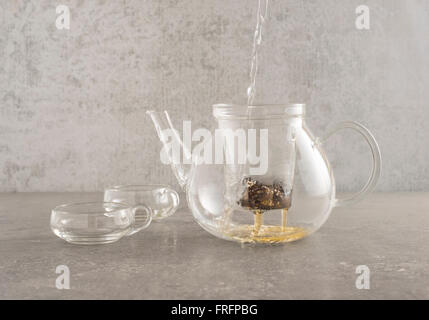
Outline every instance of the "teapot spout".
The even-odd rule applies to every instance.
[[[157,133],[160,140],[163,145],[163,152],[161,155],[161,161],[164,163],[169,163],[178,181],[179,185],[183,188],[186,186],[192,163],[192,156],[187,146],[185,146],[177,130],[175,130],[167,111],[161,112],[150,110],[146,113],[151,117]],[[180,159],[181,149],[183,152],[183,161]]]

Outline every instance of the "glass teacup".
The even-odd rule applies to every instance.
[[[119,186],[107,187],[104,192],[104,201],[108,202],[123,203],[131,206],[144,205],[151,208],[153,215],[153,220],[161,220],[174,214],[179,206],[179,194],[167,185],[123,185]]]
[[[103,244],[115,242],[124,236],[133,234],[148,227],[152,220],[152,213],[151,209],[143,205],[139,205],[132,207],[126,204],[110,202],[90,202],[88,203],[81,203],[67,204],[58,206],[52,210],[50,223],[52,231],[59,237],[68,242],[75,244]]]

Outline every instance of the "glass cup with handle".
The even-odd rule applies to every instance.
[[[161,220],[174,214],[179,206],[179,196],[177,192],[167,185],[158,184],[160,185],[126,185],[114,186],[106,188],[104,192],[104,201],[119,203],[124,203],[132,206],[141,205],[150,207],[153,213],[153,220]]]
[[[87,245],[112,243],[118,240],[124,236],[132,235],[148,227],[152,220],[152,211],[149,207],[142,205],[131,206],[122,203],[106,202],[90,202],[86,203],[77,203],[60,205],[53,209],[51,215],[50,224],[51,228],[55,235],[70,243]]]

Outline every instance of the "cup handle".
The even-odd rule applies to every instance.
[[[168,187],[166,188],[165,189],[167,194],[170,200],[169,202],[171,203],[171,208],[168,213],[165,217],[168,217],[174,214],[179,206],[180,200],[178,193],[174,190]]]
[[[144,205],[138,205],[131,208],[134,220],[129,231],[126,235],[126,236],[130,236],[144,229],[145,229],[151,224],[153,216],[152,210],[148,207]],[[137,211],[141,211],[145,212],[142,214]]]
[[[373,160],[373,164],[371,174],[367,182],[363,188],[358,192],[351,196],[343,199],[336,198],[334,205],[340,207],[350,205],[356,203],[360,201],[368,194],[373,191],[380,177],[382,163],[380,150],[378,145],[374,137],[368,129],[362,125],[356,122],[346,121],[348,122],[342,122],[338,124],[330,130],[320,142],[323,142],[330,138],[334,134],[344,129],[351,129],[357,132],[362,135],[362,136],[368,144],[371,150]]]

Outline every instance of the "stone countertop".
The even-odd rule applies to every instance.
[[[126,237],[115,243],[101,246],[78,246],[69,244],[58,238],[51,231],[49,225],[50,210],[58,204],[71,202],[99,200],[102,195],[95,193],[2,193],[0,197],[0,299],[429,299],[429,193],[375,194],[354,207],[334,209],[329,221],[318,232],[303,240],[286,245],[267,247],[244,245],[217,239],[198,226],[187,209],[182,209],[169,219],[154,223],[146,230],[131,237]],[[58,275],[55,271],[58,265],[67,265],[70,270],[70,290],[58,290],[55,285]],[[370,290],[356,289],[356,268],[360,265],[367,265],[370,271]]]

